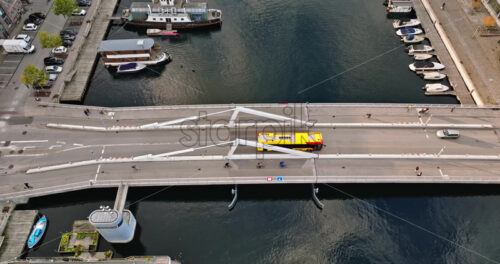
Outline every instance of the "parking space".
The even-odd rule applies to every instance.
[[[0,65],[0,89],[2,89],[6,87],[21,61],[24,56],[23,54],[8,54]]]

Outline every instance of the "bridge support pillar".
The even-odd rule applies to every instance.
[[[323,202],[322,204],[321,202],[317,196],[318,191],[319,193],[319,188],[315,188],[315,186],[314,184],[310,185],[312,186],[312,192],[313,200],[317,207],[322,210],[324,206]]]
[[[231,211],[235,206],[237,202],[238,194],[238,189],[236,184],[235,187],[231,189],[231,193],[233,194],[233,198],[232,202],[228,205],[228,210],[230,210]]]

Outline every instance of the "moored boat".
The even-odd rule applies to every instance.
[[[44,234],[47,226],[47,218],[43,215],[36,223],[34,226],[32,231],[28,239],[28,240],[27,244],[28,248],[32,248],[40,241]]]
[[[409,65],[410,70],[415,71],[432,71],[441,70],[445,68],[445,67],[443,64],[435,62],[427,61],[417,61]]]
[[[176,30],[170,30],[152,29],[147,29],[147,35],[150,36],[176,36],[180,34],[176,32],[178,31]]]
[[[164,51],[158,46],[154,44],[154,40],[150,38],[146,38],[142,39],[130,39],[110,40],[102,41],[99,47],[99,51],[103,62],[106,67],[111,66],[118,66],[131,63],[136,63],[146,65],[153,65],[171,61],[171,56],[165,51]]]
[[[433,51],[433,47],[428,45],[418,44],[414,45],[410,45],[408,48],[408,54],[411,55],[415,54],[416,53],[428,53]]]
[[[422,78],[425,80],[441,80],[447,77],[447,75],[442,73],[436,72],[423,72],[422,74]]]
[[[398,36],[415,35],[421,34],[423,33],[422,29],[416,28],[403,28],[398,30],[397,29],[396,33]]]
[[[420,53],[414,53],[413,56],[414,56],[414,60],[418,61],[419,60],[427,60],[432,58],[433,56],[432,54]]]
[[[412,12],[413,10],[414,9],[410,6],[388,6],[386,9],[386,11],[390,14],[408,14]]]
[[[403,37],[402,40],[404,43],[409,44],[419,43],[426,39],[422,36],[418,35],[415,35],[411,34],[413,35],[408,35]]]
[[[439,83],[435,83],[431,84],[426,84],[424,88],[426,92],[431,93],[436,93],[449,91],[451,89],[447,86]]]
[[[164,28],[169,25],[174,29],[183,29],[196,28],[220,25],[222,24],[222,11],[218,9],[209,9],[207,3],[183,1],[179,4],[176,4],[174,0],[154,0],[147,2],[133,2],[129,9],[123,9],[121,18],[123,23],[151,28]]]
[[[417,19],[399,19],[393,21],[393,27],[396,29],[408,27],[414,27],[420,25],[420,21]]]
[[[117,73],[121,73],[136,72],[140,71],[147,67],[145,64],[139,63],[129,63],[127,64],[119,65],[117,69]]]

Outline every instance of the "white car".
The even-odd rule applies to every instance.
[[[33,23],[29,23],[23,26],[23,30],[28,31],[36,31],[38,28],[39,27],[35,24]]]
[[[51,54],[62,54],[67,52],[67,48],[63,46],[58,46],[60,47],[53,48],[51,52],[53,53]]]
[[[73,16],[85,16],[86,14],[86,10],[77,8],[78,9],[75,9],[72,13]]]
[[[444,129],[445,130],[440,130],[436,132],[437,137],[444,139],[455,139],[459,137],[460,135],[458,130]]]
[[[30,36],[29,36],[25,34],[21,34],[17,35],[14,39],[20,40],[24,40],[24,41],[29,43],[31,39]]]
[[[63,69],[62,67],[58,66],[47,66],[46,68],[45,66],[45,71],[49,73],[61,73]]]

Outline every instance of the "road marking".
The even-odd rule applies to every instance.
[[[27,140],[25,141],[10,141],[10,143],[15,143],[13,144],[18,143],[22,144],[25,143],[44,143],[49,141],[47,140]],[[0,141],[0,143],[5,143],[5,141]]]
[[[62,147],[62,145],[53,145],[49,147],[49,150],[51,150],[55,148]]]
[[[154,146],[169,145],[180,144],[180,143],[176,141],[177,142],[167,142],[147,143],[135,143],[125,144],[127,143],[121,144],[113,144],[93,145],[74,144],[72,144],[78,147],[76,147],[70,148],[58,151],[59,152],[63,152],[76,150],[84,148],[100,147],[102,146],[111,147],[115,147],[134,146]]]
[[[45,156],[48,154],[46,153],[43,153],[39,154],[15,154],[2,156],[5,157],[32,157]]]
[[[57,144],[65,145],[66,143],[67,142],[61,141],[56,141]]]
[[[99,164],[97,168],[94,180],[94,183],[97,182],[97,179],[100,172],[101,164]],[[103,157],[103,155],[105,151],[105,146],[103,146],[101,153],[100,159],[104,158]]]
[[[27,147],[23,147],[23,151],[30,149],[33,149],[37,147],[33,146],[25,146]]]
[[[441,168],[438,169],[440,174],[441,174],[441,177],[445,179],[449,179],[449,175],[445,174],[447,175],[443,174],[443,173]]]

